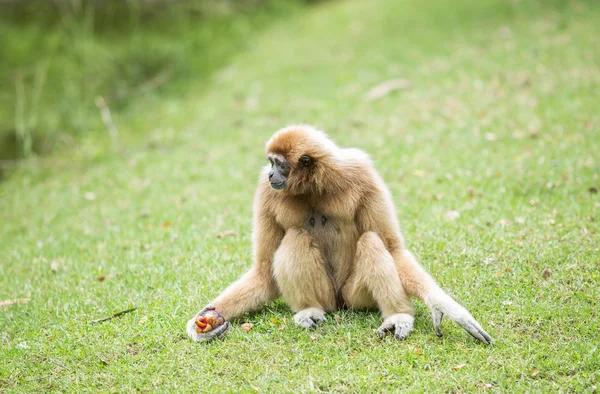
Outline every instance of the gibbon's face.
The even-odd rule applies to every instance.
[[[270,185],[275,190],[282,191],[288,189],[293,185],[292,189],[296,189],[303,184],[307,186],[310,176],[311,169],[313,165],[313,159],[307,155],[301,155],[299,159],[295,162],[290,162],[285,156],[274,153],[269,153],[268,158],[271,165],[271,169],[268,174]]]

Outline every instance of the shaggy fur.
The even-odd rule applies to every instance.
[[[253,241],[255,262],[251,270],[230,286],[210,304],[228,319],[238,316],[281,295],[296,314],[294,319],[298,325],[309,328],[324,320],[325,313],[344,307],[356,309],[378,307],[385,319],[377,333],[393,332],[396,338],[403,339],[412,331],[414,314],[409,296],[417,297],[431,309],[436,333],[441,334],[439,327],[443,314],[447,316],[484,343],[491,343],[491,338],[468,312],[442,290],[405,247],[389,191],[367,155],[359,149],[341,149],[322,132],[310,126],[298,125],[284,128],[275,133],[265,146],[267,155],[287,161],[289,172],[284,190],[273,190],[269,181],[270,166],[265,167],[261,173],[254,203]],[[299,161],[303,155],[312,158],[311,166],[300,166]],[[194,340],[204,340],[203,334],[187,331]]]

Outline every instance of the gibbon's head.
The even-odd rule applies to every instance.
[[[307,125],[292,125],[279,130],[270,138],[266,145],[266,153],[271,165],[271,169],[268,174],[270,184],[273,189],[286,192],[295,195],[313,193],[322,191],[327,182],[335,162],[335,157],[338,147],[321,131]]]

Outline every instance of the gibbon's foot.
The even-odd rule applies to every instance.
[[[186,328],[188,336],[193,340],[199,342],[206,342],[218,338],[222,338],[230,328],[230,323],[224,320],[222,316],[212,307],[207,307],[202,310],[193,318],[188,321]]]
[[[405,339],[410,333],[413,329],[414,317],[411,315],[403,313],[399,313],[387,317],[377,331],[380,338],[382,338],[389,332],[394,332],[394,338],[401,341]]]
[[[318,323],[324,322],[326,321],[325,312],[318,308],[308,308],[298,312],[294,316],[294,320],[297,325],[303,328],[307,329],[312,328],[316,328]]]
[[[482,342],[489,345],[493,340],[491,337],[480,325],[465,308],[448,296],[446,294],[430,297],[429,298],[426,303],[432,311],[432,317],[435,331],[437,336],[441,337],[442,335],[440,328],[441,321],[444,315],[466,330],[470,335]]]

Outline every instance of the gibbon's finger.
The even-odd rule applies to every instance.
[[[441,322],[444,315],[442,311],[436,310],[432,310],[432,315],[434,327],[435,332],[438,337],[442,337],[443,335],[440,328]]]

